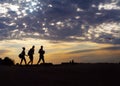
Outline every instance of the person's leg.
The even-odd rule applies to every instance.
[[[41,60],[41,58],[40,56],[37,64],[39,64]]]
[[[21,58],[20,66],[22,64],[23,58]]]
[[[40,60],[40,57],[37,63],[38,65],[40,61]]]
[[[29,56],[30,62],[29,60],[28,65],[31,61],[31,56]]]
[[[24,61],[26,65],[27,63],[25,57],[24,56]]]
[[[44,56],[42,59],[43,63],[45,63]]]
[[[33,54],[31,57],[31,66],[33,63]]]

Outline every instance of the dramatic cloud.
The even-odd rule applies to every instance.
[[[120,1],[118,0],[18,0],[1,0],[0,3],[0,38],[1,40],[6,39],[12,39],[31,38],[44,39],[52,41],[92,41],[100,43],[105,43],[120,44]]]

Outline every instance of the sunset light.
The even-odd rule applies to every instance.
[[[41,44],[42,45],[44,46],[45,54],[45,58],[46,62],[51,63],[58,64],[62,62],[68,62],[71,60],[73,60],[80,63],[93,62],[111,62],[116,63],[120,62],[120,27],[120,1],[118,0],[101,0],[103,1],[97,0],[93,1],[95,0],[89,1],[91,0],[86,0],[86,2],[77,0],[4,0],[0,1],[0,54],[0,58],[3,58],[7,56],[11,58],[16,62],[14,63],[19,63],[21,58],[17,57],[22,50],[22,46],[23,47],[27,48],[25,49],[27,55],[29,50],[33,45],[35,46],[34,63],[35,64],[36,64],[39,58],[39,54],[38,52],[40,48]],[[29,56],[26,56],[27,61],[29,60]]]

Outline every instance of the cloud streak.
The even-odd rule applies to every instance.
[[[98,49],[92,49],[82,50],[78,50],[67,53],[70,54],[74,54],[87,52],[91,52],[103,50],[108,50],[108,51],[112,50],[110,51],[116,50],[120,50],[120,46],[111,46],[113,47],[109,47]]]
[[[4,54],[11,52],[8,50],[0,50],[0,55],[6,55]]]

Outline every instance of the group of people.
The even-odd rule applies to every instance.
[[[33,62],[33,58],[35,57],[33,57],[35,49],[35,46],[31,46],[33,47],[28,51],[28,55],[26,55],[25,51],[25,47],[21,48],[23,49],[21,53],[19,54],[20,60],[21,58],[20,65],[21,65],[24,60],[25,64],[27,64],[27,63],[25,56],[29,56],[30,62],[29,60],[28,64],[31,64],[32,66]],[[44,57],[45,51],[43,50],[43,46],[40,46],[40,48],[38,52],[39,54],[39,59],[37,63],[38,65],[42,59],[43,63],[45,63]]]

